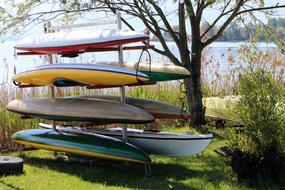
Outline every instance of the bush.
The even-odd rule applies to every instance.
[[[244,128],[240,130],[232,130],[230,134],[230,146],[232,150],[231,165],[233,169],[237,174],[239,180],[247,179],[251,183],[257,183],[267,181],[278,181],[279,175],[281,171],[282,161],[282,155],[284,155],[285,113],[285,89],[283,84],[279,81],[274,79],[271,73],[264,68],[260,67],[258,68],[246,70],[244,75],[238,80],[238,91],[241,96],[239,103],[234,108]]]

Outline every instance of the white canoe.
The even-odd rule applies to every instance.
[[[150,154],[155,154],[169,156],[187,156],[194,155],[203,151],[209,144],[213,138],[212,134],[195,135],[185,134],[179,134],[162,132],[154,131],[142,130],[132,129],[128,129],[127,141],[131,144]],[[61,131],[73,133],[94,134],[99,134],[115,138],[122,139],[122,132],[121,128],[97,129],[86,129],[78,127],[69,127],[57,126],[57,130]],[[52,126],[48,124],[40,123],[38,127],[50,129]]]
[[[48,54],[54,53],[57,54],[74,54],[81,53],[89,49],[93,49],[105,47],[116,46],[124,44],[129,43],[147,40],[148,36],[142,33],[136,32],[135,31],[102,29],[104,30],[96,29],[90,29],[88,30],[67,31],[63,31],[52,33],[48,33],[29,36],[20,40],[15,44],[14,48],[27,51]]]

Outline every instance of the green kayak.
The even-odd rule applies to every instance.
[[[190,72],[186,69],[183,67],[174,65],[174,64],[154,63],[149,64],[149,63],[144,62],[140,63],[134,62],[124,62],[122,66],[124,68],[130,69],[132,70],[136,70],[147,75],[149,78],[149,80],[143,83],[150,83],[162,81],[178,80],[180,79],[189,78],[190,76]],[[99,62],[95,64],[117,66],[120,64],[117,62]]]
[[[75,134],[65,133],[44,129],[30,129],[26,130],[20,131],[12,135],[12,139],[18,143],[30,146],[41,149],[45,149],[55,151],[59,151],[92,157],[115,160],[123,161],[127,161],[141,163],[150,163],[151,161],[150,157],[144,152],[132,145],[127,143],[125,143],[120,140],[102,135]]]

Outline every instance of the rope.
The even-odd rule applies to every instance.
[[[13,84],[16,86],[20,86],[21,84],[22,83],[18,83],[15,81],[13,81]]]
[[[145,164],[145,172],[147,177],[150,177],[151,175],[151,165],[152,164],[149,163]]]
[[[137,63],[136,66],[136,78],[139,83],[144,84],[144,82],[140,80],[139,81],[138,75],[139,65],[141,61],[143,53],[146,52],[149,58],[149,69],[148,71],[150,76],[151,72],[151,57],[150,53],[147,48],[146,48],[142,50]]]
[[[188,106],[186,105],[184,100],[187,98],[187,89],[185,89],[183,88],[184,84],[184,82],[178,81],[180,84],[179,88],[180,92],[180,94],[179,98],[178,98],[181,103],[181,107],[180,114],[181,118],[186,121],[188,120],[184,115],[183,113],[188,113],[189,111]]]

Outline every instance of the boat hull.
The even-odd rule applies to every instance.
[[[32,99],[15,100],[11,101],[7,106],[7,110],[23,115],[32,117],[36,117],[45,119],[61,121],[81,121],[85,122],[108,123],[132,123],[136,124],[141,123],[146,123],[153,122],[154,120],[153,116],[147,112],[143,110],[133,106],[112,101],[96,99],[78,98],[30,98]]]
[[[117,139],[100,135],[74,134],[69,134],[46,129],[31,129],[18,132],[12,135],[12,139],[18,143],[30,146],[41,149],[45,149],[55,151],[60,151],[65,152],[92,157],[107,159],[122,161],[126,161],[142,163],[150,163],[151,160],[147,154],[132,145],[124,143]]]
[[[194,135],[180,134],[160,132],[150,131],[146,131],[134,129],[128,129],[127,141],[132,144],[144,151],[150,154],[155,154],[169,156],[189,156],[194,155],[203,151],[209,144],[213,138],[213,134],[198,135]],[[74,133],[93,134],[99,134],[108,136],[119,139],[122,139],[122,133],[121,128],[101,129],[86,129],[75,127],[65,127],[57,126],[57,130]],[[51,125],[40,123],[38,127],[47,128],[51,128]]]

